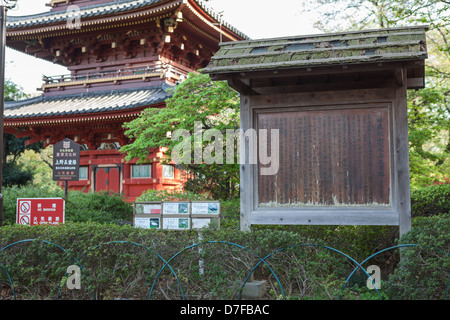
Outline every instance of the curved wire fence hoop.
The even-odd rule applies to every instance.
[[[371,255],[365,259],[355,267],[355,268],[350,274],[343,286],[339,295],[339,299],[340,299],[343,291],[356,271],[360,268],[364,270],[364,268],[362,268],[362,265],[369,260],[377,255],[387,251],[393,249],[400,247],[406,247],[417,246],[415,245],[409,244],[411,245],[404,245],[396,246],[384,249],[377,252]],[[366,273],[370,279],[372,279],[372,282],[374,286],[378,293],[378,288],[376,288],[376,285],[373,280],[366,272]],[[381,299],[381,297],[379,294],[379,298]]]
[[[260,264],[264,261],[264,262],[275,254],[290,249],[288,248],[301,247],[308,247],[306,246],[324,248],[335,252],[338,253],[351,261],[357,265],[357,268],[361,268],[367,275],[369,278],[370,276],[364,268],[354,259],[345,253],[341,251],[331,247],[323,245],[317,244],[297,244],[299,245],[294,245],[282,248],[274,251],[265,257],[256,265],[255,266],[248,275],[244,282],[239,295],[239,299],[240,299],[243,288],[250,277],[251,275]],[[377,292],[380,299],[381,299],[381,296],[378,290],[375,285],[374,289],[375,288]],[[285,296],[283,291],[283,297],[285,300]],[[277,280],[281,287],[281,285],[277,278]],[[372,278],[372,283],[374,283],[374,281]]]
[[[371,255],[365,259],[360,263],[356,267],[351,273],[344,284],[342,288],[339,297],[339,300],[345,287],[355,272],[360,268],[364,270],[362,267],[363,264],[377,255],[387,251],[400,248],[415,247],[419,247],[419,245],[415,244],[401,244],[403,245],[398,245],[383,249]],[[449,287],[450,285],[449,280],[447,283],[446,296],[448,300]],[[423,247],[433,250],[438,251],[442,251],[442,250],[431,247]],[[371,278],[375,289],[377,289],[375,284],[372,278],[369,276],[370,280]],[[447,254],[447,256],[450,256],[450,254]],[[450,277],[450,273],[448,276]],[[380,298],[381,300],[381,295]]]
[[[169,259],[167,264],[184,252],[195,247],[207,244],[224,244],[228,245],[233,246],[246,251],[258,258],[261,261],[257,264],[263,263],[267,266],[275,278],[279,285],[281,289],[284,299],[285,297],[284,291],[280,282],[277,276],[270,266],[258,255],[251,251],[247,248],[238,244],[233,243],[225,241],[205,241],[188,246],[178,252]],[[160,275],[163,271],[166,266],[165,264],[158,273],[149,291],[149,301],[153,293],[154,287]],[[246,280],[240,290],[239,298],[240,300],[241,293],[246,282],[248,278],[247,276]],[[183,293],[183,300],[185,300],[185,297]]]
[[[97,249],[102,246],[104,245],[115,244],[129,244],[146,249],[146,250],[155,255],[164,263],[163,269],[166,266],[168,266],[170,270],[176,279],[177,282],[181,291],[183,297],[184,299],[184,293],[181,284],[177,275],[173,269],[167,261],[156,252],[145,246],[141,244],[133,242],[127,241],[109,241],[92,247],[87,250],[81,254],[77,259],[81,259],[93,250]],[[159,272],[157,276],[158,278],[159,274]]]
[[[16,296],[14,287],[13,282],[8,271],[5,266],[1,265],[5,272],[8,278],[9,283],[11,288],[14,300],[16,300]]]
[[[0,249],[0,253],[5,250],[14,246],[25,243],[32,242],[39,242],[51,245],[61,250],[66,254],[67,254],[73,258],[75,264],[76,264],[81,267],[80,268],[84,269],[82,265],[80,264],[76,258],[72,256],[68,250],[64,248],[59,245],[46,240],[38,239],[24,239],[26,240],[21,240],[10,244]],[[16,300],[16,295],[14,285],[9,273],[6,267],[2,265],[2,266],[6,273],[8,277],[13,295],[14,300]],[[59,299],[59,295],[61,288],[61,283],[58,290],[57,299]]]

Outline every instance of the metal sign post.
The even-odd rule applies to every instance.
[[[3,178],[2,172],[3,168],[3,158],[4,148],[3,144],[4,110],[4,90],[5,78],[5,57],[6,35],[6,13],[7,9],[11,9],[15,7],[17,3],[17,0],[0,0],[0,227],[3,223],[3,198],[2,191],[1,187]]]

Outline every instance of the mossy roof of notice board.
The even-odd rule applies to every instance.
[[[365,30],[348,32],[286,37],[221,43],[220,49],[212,58],[210,63],[202,72],[211,74],[228,73],[244,71],[257,71],[296,68],[318,66],[329,66],[343,64],[356,64],[401,61],[423,60],[427,58],[426,32],[429,28],[426,26]]]

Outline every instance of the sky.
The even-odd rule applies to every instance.
[[[311,13],[303,14],[303,3],[310,2],[314,0],[279,0],[275,2],[271,0],[210,0],[210,6],[217,12],[222,12],[224,20],[248,36],[253,39],[279,37],[321,33],[313,27],[314,17]],[[35,90],[42,85],[42,75],[51,76],[69,74],[68,70],[64,67],[29,56],[11,49],[7,48],[5,58],[6,62],[5,73],[5,78],[10,80],[22,87],[25,92],[31,95],[38,95],[42,92]],[[34,14],[49,11],[50,7],[44,5],[51,0],[18,0],[18,7],[7,12],[7,16],[20,16]]]

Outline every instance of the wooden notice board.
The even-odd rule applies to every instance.
[[[274,38],[222,43],[219,50],[203,70],[215,81],[225,81],[240,94],[240,129],[243,133],[240,145],[240,216],[241,230],[249,231],[252,225],[398,225],[401,235],[410,230],[411,222],[407,96],[407,90],[425,88],[425,61],[427,57],[427,26],[408,27]],[[253,135],[259,135],[256,147]]]
[[[350,205],[385,206],[390,204],[389,135],[388,108],[365,108],[358,109],[338,109],[305,111],[267,112],[258,113],[256,121],[258,129],[279,130],[279,151],[280,167],[276,175],[261,175],[258,171],[258,205],[267,207],[288,206],[329,206]],[[264,165],[259,164],[259,171]]]

